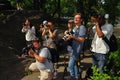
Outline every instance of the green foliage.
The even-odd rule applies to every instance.
[[[0,13],[0,17],[4,17],[4,14],[2,13]]]
[[[110,76],[107,74],[103,73],[99,73],[99,70],[94,66],[92,67],[93,71],[93,76],[90,77],[92,78],[87,80],[110,80]]]
[[[116,14],[120,15],[120,1],[117,6],[118,13]]]
[[[75,13],[77,9],[75,5],[75,2],[74,1],[64,0],[60,0],[60,10],[61,16],[71,16]],[[58,6],[58,0],[48,0],[50,1],[46,1],[45,6],[45,11],[50,14],[53,15],[55,13],[56,13],[55,16],[55,17],[58,16],[58,9],[59,11]]]
[[[29,9],[32,7],[32,1],[30,0],[23,0],[22,5],[22,7]],[[10,1],[11,5],[14,7],[16,7],[16,0],[7,0]]]
[[[120,39],[118,39],[118,43],[119,47],[118,51],[110,53],[109,58],[110,63],[111,61],[113,62],[109,64],[112,64],[108,66],[105,68],[105,71],[108,73],[101,73],[97,72],[100,71],[94,66],[92,67],[93,71],[93,76],[91,76],[89,80],[120,80]],[[109,71],[107,67],[110,67],[110,69]],[[109,62],[108,61],[108,63],[109,63]]]
[[[23,0],[23,7],[26,8],[30,9],[32,6],[32,1],[30,0]]]
[[[93,76],[92,76],[87,80],[120,80],[120,77],[119,76],[115,76],[112,71],[107,72],[110,74],[104,73],[99,73],[99,70],[94,66],[92,67],[93,71]]]
[[[3,20],[5,17],[6,16],[2,13],[0,13],[0,20]]]
[[[61,0],[61,15],[64,16],[73,16],[73,14],[77,12],[77,7],[76,9],[75,2],[73,1],[68,1],[70,0],[66,1],[68,0],[64,1],[66,0]]]
[[[117,43],[118,41],[118,45],[119,49],[115,52],[112,52],[109,57],[109,59],[113,61],[115,66],[118,67],[120,67],[120,39],[118,39]]]
[[[44,12],[45,10],[47,14],[48,13],[52,15],[53,12],[56,11],[57,11],[57,1],[55,0],[50,0],[52,1],[48,1],[45,3],[45,7],[44,10],[45,8]],[[53,4],[54,4],[54,5],[53,6]]]
[[[118,13],[120,12],[120,9],[116,7],[119,6],[120,0],[105,0],[105,4],[101,7],[105,10],[105,13],[107,13],[111,16],[110,17],[109,19],[112,24],[116,23],[115,22],[116,16],[120,16]]]
[[[14,7],[16,7],[16,0],[7,0],[10,1],[11,5]]]

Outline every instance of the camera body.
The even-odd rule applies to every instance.
[[[62,37],[63,38],[59,40],[58,43],[60,45],[64,45],[64,42],[67,46],[68,45],[72,46],[72,43],[73,39],[67,40],[68,36],[73,35],[74,35],[74,34],[73,30],[66,32],[66,35]]]
[[[67,32],[66,33],[65,37],[64,35],[62,39],[65,41],[67,40],[68,36],[69,36],[74,34],[73,30]]]
[[[41,33],[43,30],[48,30],[49,28],[49,26],[47,25],[42,24],[41,23],[40,28]]]
[[[23,54],[28,55],[28,52],[31,48],[34,52],[35,51],[34,48],[35,47],[31,44],[28,45],[22,49],[22,53],[25,53]]]

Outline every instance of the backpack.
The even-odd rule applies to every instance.
[[[54,63],[58,62],[59,58],[59,55],[56,49],[47,47],[49,49],[51,56],[51,61]]]
[[[36,27],[35,30],[35,36],[39,38],[40,37],[40,33],[38,29]]]
[[[41,47],[43,48],[47,48],[50,52],[51,56],[51,58],[46,58],[51,61],[52,61],[52,63],[58,62],[57,58],[58,59],[59,59],[59,55],[57,55],[57,51],[54,49],[50,48],[46,46]]]
[[[110,49],[109,52],[113,52],[118,50],[117,38],[116,38],[114,34],[112,34],[110,38],[110,40],[108,40],[105,36],[103,39],[108,45]]]

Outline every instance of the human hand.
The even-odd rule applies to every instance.
[[[35,52],[31,49],[28,51],[29,56],[34,57]]]
[[[70,40],[74,37],[71,35],[67,36],[67,39],[65,40]]]

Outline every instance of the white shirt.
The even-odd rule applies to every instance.
[[[95,34],[92,42],[91,49],[92,47],[91,51],[93,52],[105,54],[109,52],[109,47],[103,39],[98,37],[96,30],[96,28],[94,25],[93,30],[94,32],[95,30]],[[110,24],[107,23],[101,27],[102,31],[107,38],[110,39],[111,36],[113,32],[113,26]]]
[[[23,28],[22,32],[26,32],[25,37],[26,41],[31,41],[35,39],[35,27],[33,26],[29,29],[28,29],[24,27],[24,30]]]

